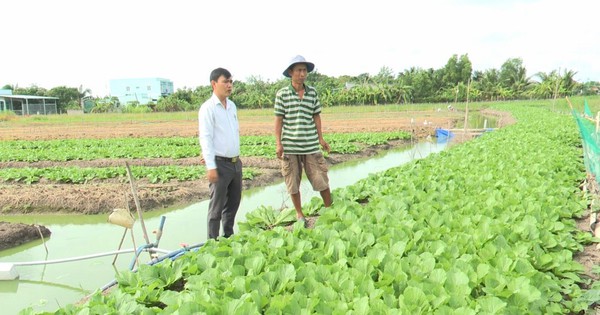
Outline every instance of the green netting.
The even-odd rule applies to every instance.
[[[572,112],[577,122],[582,140],[584,153],[584,161],[587,172],[594,175],[596,182],[600,183],[600,135],[596,130],[595,122],[592,121],[574,110]],[[592,117],[591,112],[589,116],[586,112],[585,116]],[[586,111],[590,111],[588,107]]]
[[[584,100],[584,114],[589,117],[593,117],[593,115],[588,105],[588,104],[587,100]]]

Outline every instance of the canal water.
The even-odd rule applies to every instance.
[[[127,270],[133,262],[134,255],[130,253],[122,253],[118,255],[113,266],[114,254],[95,258],[41,265],[18,265],[23,262],[31,262],[60,260],[114,252],[119,248],[119,243],[123,240],[121,249],[132,249],[145,243],[140,222],[136,222],[132,231],[107,222],[108,215],[47,215],[19,215],[17,216],[3,216],[2,220],[12,222],[34,223],[44,225],[52,231],[52,235],[49,239],[32,242],[25,245],[0,252],[0,263],[12,264],[20,277],[16,280],[0,280],[0,299],[4,314],[15,314],[27,307],[32,307],[36,311],[53,311],[67,304],[74,303],[96,290],[111,282],[118,270]],[[152,232],[158,229],[162,217],[164,217],[163,233],[158,247],[167,251],[177,250],[184,244],[193,245],[206,241],[206,215],[209,201],[204,201],[182,208],[161,210],[143,213],[144,221],[150,242],[155,242],[155,236]],[[339,164],[332,167],[329,172],[331,190],[350,185],[372,173],[380,172],[443,150],[447,143],[438,143],[434,140],[410,145],[367,158]],[[286,192],[284,182],[279,182],[269,186],[244,191],[237,221],[244,221],[247,213],[262,205],[279,208],[284,204],[292,206]],[[319,194],[312,191],[308,182],[303,181],[301,190],[303,202],[305,203]],[[149,261],[148,253],[144,253],[139,257],[142,263]]]
[[[145,243],[140,222],[135,222],[132,231],[107,222],[108,215],[60,215],[36,216],[21,215],[6,217],[2,219],[11,222],[36,223],[48,227],[52,232],[52,236],[44,242],[38,241],[0,252],[0,263],[13,265],[20,276],[18,280],[0,280],[0,299],[3,314],[15,314],[27,307],[32,307],[34,311],[53,311],[68,304],[74,303],[96,290],[110,283],[115,277],[116,270],[128,270],[135,256],[131,253],[122,253],[117,256],[113,254],[96,258],[40,265],[18,265],[22,262],[30,262],[61,260],[99,254],[106,254],[116,251],[123,240],[121,249],[132,249]],[[155,242],[155,236],[152,232],[159,228],[161,217],[165,217],[162,237],[158,247],[170,252],[181,248],[182,244],[194,245],[206,241],[206,219],[208,200],[182,208],[168,209],[144,213],[143,218],[150,242]],[[423,142],[389,151],[369,158],[342,163],[331,168],[329,175],[332,190],[350,185],[372,173],[380,172],[441,151],[445,148],[446,143],[439,143],[434,141]],[[244,221],[247,213],[256,209],[260,206],[271,206],[278,209],[284,204],[292,207],[282,181],[269,186],[244,191],[238,216],[238,221]],[[319,194],[311,190],[308,182],[304,181],[301,189],[303,204]],[[150,261],[147,252],[140,255],[140,262],[144,263]]]

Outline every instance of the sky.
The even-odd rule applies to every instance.
[[[250,77],[272,82],[281,79],[290,59],[299,54],[314,63],[319,73],[333,77],[345,75],[356,76],[365,73],[376,75],[385,67],[397,74],[411,68],[441,69],[453,55],[468,55],[474,70],[500,69],[504,62],[513,58],[521,58],[529,77],[536,78],[535,73],[570,70],[576,72],[575,81],[600,81],[600,31],[596,0],[408,0],[311,0],[297,1],[275,0],[238,0],[216,1],[180,0],[167,1],[145,0],[18,0],[1,4],[0,65],[0,87],[7,84],[20,87],[36,86],[48,89],[59,86],[80,87],[91,90],[93,96],[109,96],[109,83],[111,79],[162,78],[173,81],[175,90],[209,85],[209,74],[214,68],[223,67],[231,72],[234,80],[247,81]]]

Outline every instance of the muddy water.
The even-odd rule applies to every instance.
[[[73,303],[113,280],[116,270],[127,270],[133,263],[134,254],[130,253],[119,254],[114,265],[115,255],[42,265],[19,265],[20,261],[28,263],[49,260],[62,260],[66,258],[81,258],[85,256],[113,252],[119,249],[132,249],[146,243],[140,220],[136,221],[132,231],[107,222],[108,215],[88,216],[57,215],[47,216],[10,216],[7,221],[42,224],[52,230],[52,236],[47,240],[30,243],[20,247],[0,252],[0,264],[12,264],[20,276],[19,280],[0,280],[0,300],[5,314],[16,314],[20,310],[30,306],[36,311],[53,311],[67,304]],[[177,250],[184,244],[194,245],[206,241],[206,217],[208,202],[204,201],[184,208],[162,210],[143,214],[143,219],[149,242],[155,242],[155,236],[152,232],[159,228],[161,217],[165,218],[162,237],[159,243],[159,248],[169,251]],[[419,143],[395,150],[370,158],[341,164],[331,168],[329,176],[332,190],[352,184],[372,173],[379,172],[439,152],[445,148],[446,143],[437,143],[435,141]],[[267,187],[244,191],[238,220],[243,221],[247,213],[263,205],[278,208],[292,205],[285,191],[284,183],[280,182]],[[303,182],[301,190],[302,198],[305,203],[318,194],[312,191],[308,182]],[[139,257],[142,263],[149,261],[148,253],[144,253]]]

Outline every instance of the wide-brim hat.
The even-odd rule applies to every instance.
[[[299,55],[298,55],[291,59],[283,73],[284,76],[289,78],[290,76],[288,70],[296,64],[301,63],[302,63],[306,64],[308,73],[313,71],[315,66],[313,62],[308,62],[303,56]]]

